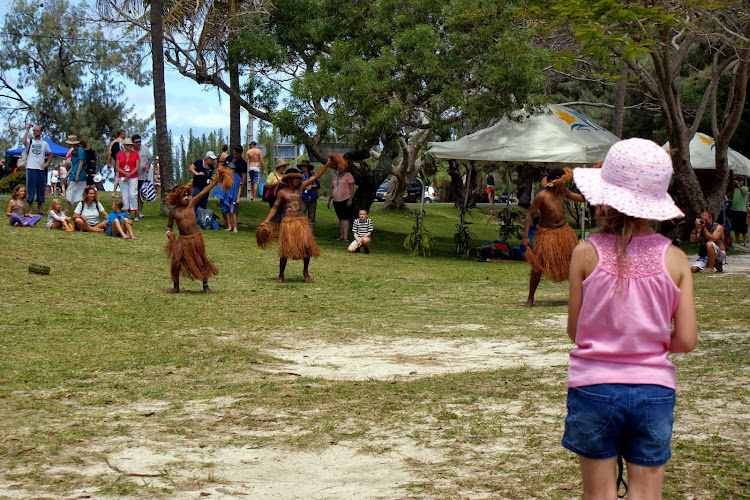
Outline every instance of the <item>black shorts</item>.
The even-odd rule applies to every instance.
[[[743,234],[747,232],[747,212],[743,211],[739,211],[729,210],[729,216],[731,224],[731,230],[738,234]]]
[[[338,219],[343,220],[351,220],[352,207],[348,205],[348,200],[343,201],[333,201],[334,208]]]

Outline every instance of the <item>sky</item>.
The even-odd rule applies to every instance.
[[[183,76],[168,64],[165,65],[165,82],[167,97],[167,122],[175,140],[179,139],[180,135],[188,136],[189,129],[193,128],[193,135],[199,137],[222,128],[225,136],[229,136],[229,98],[225,95],[220,99],[215,88],[205,85],[201,85]],[[135,106],[134,112],[137,117],[142,119],[154,113],[153,86],[138,87],[127,80],[125,94],[128,101]],[[12,0],[0,0],[0,19],[4,17],[12,4]],[[243,142],[247,142],[244,131],[248,121],[248,112],[241,111],[241,126]],[[151,65],[151,57],[142,60],[144,64]],[[152,129],[155,129],[155,121],[151,122]],[[19,136],[17,145],[21,145]],[[256,119],[256,130],[258,124]]]

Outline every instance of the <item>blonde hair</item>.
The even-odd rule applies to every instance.
[[[626,276],[625,267],[626,249],[634,234],[635,228],[636,217],[626,215],[607,205],[599,205],[596,218],[597,224],[597,233],[613,235],[619,240],[617,245],[615,246],[617,259],[618,276]]]
[[[60,206],[60,210],[62,209],[62,205],[60,199],[55,198],[54,200],[53,198],[50,204],[50,210],[55,211],[53,207],[56,205],[54,204],[59,204]]]

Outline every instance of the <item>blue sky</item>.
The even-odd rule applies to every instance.
[[[201,85],[181,75],[167,64],[165,68],[165,80],[167,95],[167,116],[168,126],[176,141],[181,134],[187,137],[190,128],[196,137],[222,128],[225,136],[229,136],[229,100],[225,94],[220,98],[215,88],[205,85]],[[139,87],[127,81],[125,95],[134,106],[134,114],[142,119],[154,113],[153,86]],[[13,2],[8,0],[0,0],[0,18],[4,17]],[[244,110],[241,114],[242,140],[246,142],[245,131],[249,115]],[[142,62],[151,66],[151,57]],[[77,0],[69,0],[73,4]],[[151,126],[155,130],[155,122]]]

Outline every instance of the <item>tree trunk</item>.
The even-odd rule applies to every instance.
[[[240,91],[239,64],[235,61],[230,61],[229,66],[229,73],[230,87],[234,92],[229,94],[230,120],[230,147],[243,145],[242,141],[240,123],[240,103],[236,96]],[[229,152],[231,155],[231,147]]]
[[[375,193],[380,185],[391,173],[393,161],[396,157],[398,153],[398,146],[395,140],[385,141],[385,146],[378,159],[378,163],[374,171],[364,167],[351,166],[350,171],[355,179],[355,183],[357,186],[353,201],[353,208],[356,210],[363,207],[369,210],[375,198]]]
[[[465,178],[466,172],[466,167],[462,167],[460,163],[454,160],[449,160],[448,174],[451,176],[451,189],[452,201],[457,209],[463,206],[466,199],[467,202],[467,208],[476,207],[476,198],[473,194],[477,186],[478,168],[472,161],[468,167],[471,177],[467,187]],[[469,189],[469,195],[467,201],[466,194],[466,189]]]
[[[172,161],[172,152],[170,148],[167,121],[166,98],[164,75],[164,61],[162,19],[162,0],[152,0],[150,6],[150,16],[151,24],[153,88],[154,98],[157,143],[158,147],[161,179],[161,194],[160,213],[165,216],[169,211],[166,201],[166,196],[174,190],[174,179]]]
[[[620,79],[617,86],[615,96],[614,103],[612,127],[612,133],[619,138],[622,138],[624,115],[624,105],[627,92],[627,76],[628,70],[626,66],[623,66],[619,73]]]

